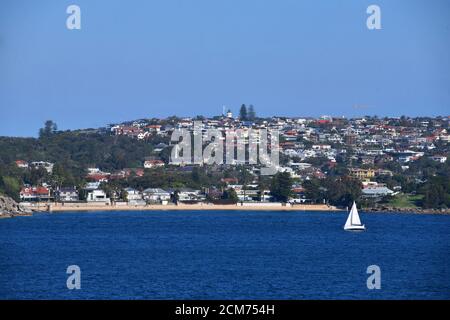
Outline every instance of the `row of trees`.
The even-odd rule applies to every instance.
[[[245,121],[252,121],[256,120],[256,114],[255,109],[253,105],[249,105],[248,109],[247,106],[244,104],[242,104],[240,108],[239,115],[240,120]]]
[[[361,182],[357,179],[347,176],[338,176],[336,177],[328,177],[324,179],[313,179],[305,181],[304,184],[306,198],[314,202],[319,203],[327,202],[332,205],[344,207],[349,205],[361,197]]]

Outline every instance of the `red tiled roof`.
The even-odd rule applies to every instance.
[[[41,186],[37,187],[23,187],[20,192],[21,195],[49,195],[50,192],[48,188]]]

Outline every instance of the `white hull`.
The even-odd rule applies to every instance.
[[[344,230],[349,231],[365,231],[365,227],[364,225],[358,226],[354,225],[352,226],[344,227]]]

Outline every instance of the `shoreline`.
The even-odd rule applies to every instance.
[[[401,213],[418,214],[430,214],[449,215],[450,213],[450,209],[433,209],[413,208],[361,208],[360,210],[367,213],[396,213],[403,214]]]
[[[243,205],[239,204],[224,205],[210,204],[170,204],[166,205],[158,204],[141,206],[133,205],[109,205],[78,203],[73,203],[57,204],[54,203],[37,206],[25,206],[34,212],[47,212],[51,213],[66,212],[107,211],[190,211],[212,211],[270,211],[344,211],[333,206],[319,204],[297,205],[283,205],[279,203],[248,204],[244,203]]]
[[[191,204],[170,204],[164,205],[160,204],[140,205],[116,204],[112,205],[89,203],[51,203],[37,206],[29,205],[24,207],[33,212],[44,212],[51,213],[74,212],[127,211],[224,211],[276,211],[280,212],[289,211],[307,211],[330,212],[348,212],[347,210],[333,206],[322,204],[293,204],[295,205],[276,203],[243,203],[224,205],[207,203]],[[370,213],[421,214],[433,214],[446,215],[450,214],[450,209],[443,209],[401,208],[388,208],[359,208],[362,212],[370,214]],[[20,214],[16,216],[26,216],[32,214]]]

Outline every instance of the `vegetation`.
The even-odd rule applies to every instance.
[[[248,109],[247,106],[244,104],[242,104],[240,108],[239,114],[239,118],[243,121],[255,121],[256,119],[257,118],[255,109],[253,105],[249,105]]]
[[[361,182],[358,180],[345,175],[341,177],[328,177],[322,180],[316,179],[309,180],[304,183],[304,186],[306,190],[306,197],[316,203],[322,203],[327,200],[332,205],[344,207],[349,206],[361,196]]]
[[[281,172],[283,173],[278,173],[273,176],[272,181],[270,188],[271,195],[272,195],[275,200],[283,202],[287,202],[292,192],[291,190],[292,186],[292,180],[289,173],[287,172]]]
[[[402,193],[391,198],[387,203],[390,207],[403,208],[415,208],[419,207],[422,201],[423,197],[422,195],[412,195],[404,194]]]

